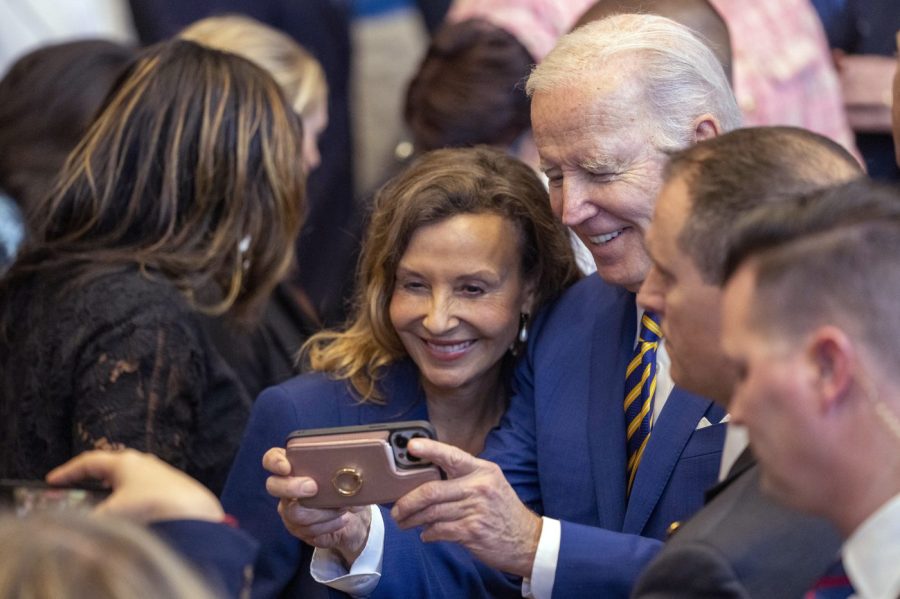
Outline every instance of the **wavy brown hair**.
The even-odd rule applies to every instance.
[[[14,63],[0,81],[0,187],[22,206],[30,206],[48,193],[68,155],[81,139],[100,110],[113,87],[136,56],[136,50],[110,41],[87,39],[43,46],[23,56]]]
[[[397,267],[415,231],[422,227],[462,214],[497,214],[510,220],[519,232],[523,280],[535,283],[535,311],[580,278],[566,230],[552,214],[546,189],[530,167],[500,151],[486,147],[436,150],[423,155],[379,190],[362,250],[357,275],[357,293],[353,315],[345,331],[323,331],[309,339],[303,349],[312,369],[327,372],[337,378],[347,379],[363,401],[384,401],[376,386],[385,366],[407,355],[389,317],[389,306],[394,288]]]
[[[290,262],[292,243],[300,227],[305,202],[301,152],[301,124],[270,76],[243,58],[183,41],[170,41],[147,49],[131,67],[97,119],[69,157],[52,195],[36,206],[31,220],[36,226],[32,242],[11,272],[8,280],[44,269],[74,266],[78,275],[91,275],[135,264],[147,275],[164,277],[177,286],[199,312],[245,316],[263,301]]]
[[[435,34],[414,78],[410,82],[406,94],[404,117],[412,133],[417,150],[424,151],[446,147],[459,147],[483,144],[505,146],[512,145],[523,132],[530,130],[530,100],[523,90],[523,83],[535,61],[514,35],[481,19],[470,19],[461,22],[444,24]]]

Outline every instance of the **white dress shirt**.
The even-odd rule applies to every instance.
[[[842,549],[843,562],[847,574],[855,590],[855,596],[859,599],[896,599],[900,594],[900,493],[881,507],[860,525],[846,541]]]
[[[718,481],[724,480],[739,456],[749,446],[749,439],[746,427],[729,423],[726,429]],[[730,415],[726,415],[721,422],[727,422]]]

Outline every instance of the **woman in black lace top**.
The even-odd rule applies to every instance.
[[[304,202],[300,123],[272,79],[245,59],[178,40],[150,48],[136,61],[64,168],[52,195],[37,204],[31,220],[37,226],[18,261],[0,283],[0,477],[42,478],[48,470],[85,449],[129,446],[154,453],[219,491],[248,416],[250,401],[212,346],[199,322],[201,314],[252,318],[289,263],[291,245],[300,226]]]

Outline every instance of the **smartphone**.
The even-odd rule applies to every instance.
[[[75,486],[53,486],[39,480],[29,480],[1,479],[0,484],[0,506],[13,512],[19,517],[23,517],[35,512],[73,510],[88,511],[106,498],[112,492],[98,483],[85,483]]]
[[[292,475],[314,478],[318,487],[317,496],[300,501],[303,506],[319,508],[335,508],[392,502],[425,482],[442,479],[443,473],[437,466],[408,454],[406,448],[410,439],[417,438],[437,439],[435,431],[428,421],[405,421],[399,422],[295,431],[289,435],[286,445],[286,455],[292,466]]]

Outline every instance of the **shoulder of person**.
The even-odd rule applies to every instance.
[[[289,405],[300,414],[310,414],[334,410],[338,405],[356,403],[356,399],[353,395],[348,381],[323,372],[309,372],[291,378],[279,384],[263,390],[256,402],[253,410],[268,408],[278,410]]]
[[[392,414],[398,405],[406,406],[417,398],[410,396],[412,389],[418,390],[418,371],[410,360],[400,360],[387,366],[379,383],[384,393],[395,401],[389,399],[384,403],[362,402],[349,381],[326,372],[310,372],[296,376],[278,385],[268,388],[261,393],[254,407],[255,412],[269,412],[270,416],[290,408],[310,426],[336,426],[340,424],[355,424],[359,422],[397,420]]]
[[[583,278],[567,290],[554,302],[544,308],[535,320],[534,329],[536,333],[540,328],[563,326],[572,334],[572,322],[579,322],[583,330],[590,330],[588,325],[600,319],[612,317],[618,319],[622,318],[621,307],[634,305],[634,295],[623,288],[606,283],[600,276],[595,273]]]
[[[82,276],[81,281],[66,286],[72,290],[73,301],[86,305],[94,305],[111,314],[135,311],[144,312],[152,310],[161,310],[161,315],[168,314],[173,317],[193,311],[184,294],[163,275],[152,272],[143,272],[137,267],[130,266]]]

